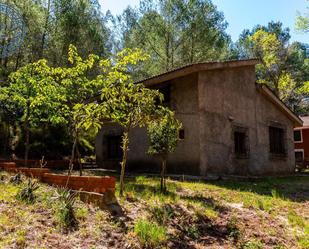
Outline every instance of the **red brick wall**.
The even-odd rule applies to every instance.
[[[304,156],[306,161],[309,161],[309,129],[303,129],[302,132],[302,136],[303,142],[301,143],[295,143],[295,149],[304,149]]]
[[[68,188],[73,190],[100,193],[100,194],[108,192],[115,192],[116,181],[114,177],[104,176],[98,177],[100,176],[70,176],[69,180],[67,185],[68,176],[66,175],[51,174],[49,169],[43,168],[44,169],[36,168],[26,168],[16,167],[16,162],[10,162],[0,161],[0,169],[2,169],[12,173],[16,173],[19,172],[32,177],[37,178],[46,183],[52,185],[63,187],[67,186]]]

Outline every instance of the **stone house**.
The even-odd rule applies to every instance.
[[[142,81],[147,87],[159,89],[165,96],[164,103],[174,110],[178,119],[182,122],[183,128],[179,134],[180,141],[175,153],[171,154],[168,159],[167,170],[171,174],[180,174],[201,176],[212,175],[279,175],[293,173],[295,165],[293,128],[302,125],[302,121],[274,95],[270,89],[263,85],[256,84],[255,65],[259,62],[256,60],[239,60],[233,61],[192,64]],[[119,169],[119,163],[121,156],[120,148],[122,131],[120,127],[107,124],[98,135],[96,141],[96,153],[98,166],[109,169]],[[132,131],[130,135],[131,139],[128,160],[128,170],[143,172],[158,172],[160,163],[156,158],[147,155],[148,143],[146,129],[139,128]]]

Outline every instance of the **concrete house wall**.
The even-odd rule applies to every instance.
[[[218,174],[222,173],[240,175],[263,175],[291,173],[295,168],[293,148],[293,122],[285,115],[272,103],[259,93],[255,83],[255,69],[252,67],[245,67],[201,72],[199,75],[199,98],[200,120],[200,156],[201,174],[211,173]],[[277,158],[269,153],[269,126],[277,126],[285,130],[285,144],[287,154],[283,157]],[[236,158],[233,149],[234,149],[233,130],[236,127],[242,127],[248,130],[248,157],[243,159]]]
[[[180,142],[175,152],[169,156],[168,165],[168,173],[205,176],[210,174],[221,175],[268,175],[293,173],[295,165],[293,134],[293,127],[299,120],[295,117],[276,99],[266,89],[256,86],[255,69],[254,63],[236,65],[232,67],[219,65],[211,70],[180,71],[185,73],[171,77],[163,75],[163,79],[158,79],[153,85],[145,83],[146,86],[158,88],[170,85],[170,106],[175,112],[178,119],[182,122],[185,136]],[[128,170],[147,172],[158,172],[160,165],[157,159],[147,155],[148,141],[145,129],[135,129],[131,132],[130,150],[128,156]],[[104,137],[110,134],[121,134],[121,128],[111,125],[103,128],[96,141],[97,163],[104,168],[119,169],[119,161],[111,161],[106,158],[106,147],[104,143]],[[286,155],[278,157],[269,153],[269,125],[284,129]],[[234,151],[234,129],[245,129],[247,136],[247,155],[244,159],[236,157]],[[149,83],[153,83],[150,79]]]
[[[200,157],[199,152],[199,123],[198,100],[198,91],[197,93],[198,77],[197,73],[167,82],[163,86],[169,84],[171,90],[170,101],[170,106],[176,113],[176,117],[182,122],[185,132],[185,139],[180,141],[175,152],[169,156],[168,162],[169,172],[175,173],[182,172],[183,174],[200,175],[199,164]],[[145,128],[136,128],[131,131],[130,138],[130,150],[128,154],[128,170],[148,172],[158,172],[160,166],[160,162],[151,156],[147,155],[148,145],[148,140],[146,130]],[[122,129],[114,125],[106,125],[101,131],[97,137],[96,142],[96,152],[98,165],[108,169],[119,169],[119,160],[108,160],[106,156],[106,137],[110,135],[118,135],[122,134]]]

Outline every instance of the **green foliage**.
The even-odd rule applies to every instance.
[[[288,219],[289,223],[293,226],[297,226],[301,228],[304,228],[305,226],[305,222],[303,218],[297,214],[294,210],[290,210],[288,213]]]
[[[139,219],[136,223],[134,227],[134,232],[139,239],[142,246],[150,247],[151,248],[155,248],[163,244],[167,239],[167,232],[165,228],[160,226],[155,223],[149,222],[148,221],[143,219]]]
[[[141,2],[139,7],[135,9],[128,7],[121,16],[114,18],[115,28],[121,35],[118,46],[119,47],[139,48],[151,55],[151,59],[144,64],[136,74],[138,78],[156,74],[181,66],[197,62],[221,59],[227,56],[227,52],[230,41],[229,37],[225,32],[227,25],[223,13],[218,11],[216,7],[211,1],[205,0],[192,0],[188,1],[180,0],[165,1],[151,0]]]
[[[255,240],[251,240],[246,242],[239,247],[242,249],[262,249],[264,248],[264,244],[262,242]]]
[[[37,182],[30,179],[29,179],[26,185],[21,188],[16,196],[17,199],[25,202],[31,204],[29,203],[34,203],[36,197],[34,192],[39,188],[39,186]]]
[[[149,141],[149,145],[148,154],[157,156],[162,160],[161,169],[161,193],[166,191],[165,181],[166,167],[166,163],[168,154],[175,151],[179,138],[179,131],[181,127],[181,123],[175,118],[173,112],[165,108],[158,109],[159,117],[156,119],[152,120],[149,124],[147,129],[148,133]]]
[[[174,217],[174,213],[173,208],[172,206],[168,204],[163,204],[165,205],[158,206],[154,206],[150,208],[150,212],[152,217],[159,225],[163,225],[166,226],[169,221]]]
[[[76,193],[72,192],[72,191],[65,188],[60,188],[56,191],[54,199],[58,201],[58,203],[56,213],[57,219],[61,229],[66,231],[71,230],[76,228],[78,224],[78,222],[76,218],[75,207],[76,197]]]
[[[152,155],[160,155],[167,156],[167,154],[175,151],[179,138],[179,131],[181,127],[181,123],[175,118],[174,113],[167,109],[163,112],[162,116],[157,119],[152,120],[149,124],[147,128],[148,132],[150,147],[149,145],[148,153]]]
[[[296,21],[295,26],[296,31],[303,33],[308,33],[309,31],[309,4],[306,8],[307,12],[306,12],[302,14],[299,12],[297,13],[297,17]],[[307,0],[308,4],[309,2],[308,0]]]
[[[95,81],[100,83],[102,87],[100,90],[101,94],[99,101],[95,100],[84,105],[80,104],[75,105],[74,110],[74,118],[77,125],[77,129],[87,129],[92,128],[98,131],[106,121],[110,121],[119,125],[124,129],[122,140],[123,158],[121,164],[120,187],[120,195],[123,195],[124,185],[124,178],[127,155],[129,144],[129,133],[132,128],[146,126],[149,121],[155,116],[157,109],[157,99],[161,101],[163,97],[158,90],[149,89],[142,84],[134,84],[128,69],[133,68],[140,62],[144,61],[148,57],[140,50],[125,49],[117,54],[113,60],[102,60],[99,62],[103,74],[97,77]]]
[[[237,217],[236,216],[232,216],[229,220],[227,224],[227,232],[228,236],[236,241],[239,240],[240,236],[241,236],[241,232],[240,231],[237,223],[238,223]]]
[[[241,57],[257,57],[260,61],[256,68],[258,83],[267,84],[281,100],[285,102],[291,109],[301,114],[306,114],[309,109],[301,107],[302,99],[308,96],[308,90],[306,86],[309,79],[308,69],[309,61],[307,53],[307,45],[296,42],[289,44],[290,35],[289,33],[289,29],[284,29],[281,23],[270,22],[267,26],[257,26],[251,31],[245,30],[237,43],[239,55]]]

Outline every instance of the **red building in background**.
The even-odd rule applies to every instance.
[[[303,127],[299,127],[294,129],[294,133],[295,151],[296,164],[301,164],[305,166],[309,166],[309,116],[305,117],[301,117],[301,118],[303,122]]]

